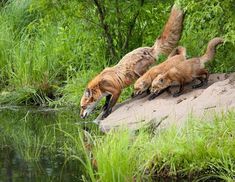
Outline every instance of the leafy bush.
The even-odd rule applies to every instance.
[[[125,1],[121,2],[117,1],[83,1],[81,2],[74,0],[68,2],[64,0],[46,1],[48,0],[24,0],[22,1],[12,0],[3,4],[0,8],[0,65],[1,69],[0,76],[0,83],[2,91],[8,91],[9,95],[3,94],[2,103],[7,103],[11,95],[12,91],[25,90],[25,97],[21,93],[21,98],[33,101],[28,103],[47,104],[64,94],[65,97],[58,102],[53,102],[57,104],[74,103],[78,103],[86,84],[91,78],[105,67],[114,65],[128,52],[140,46],[151,46],[159,35],[169,15],[173,0],[155,2],[150,0],[132,1]],[[214,61],[209,64],[210,72],[230,72],[235,70],[234,64],[235,54],[233,53],[235,49],[235,42],[234,5],[232,0],[218,1],[220,0],[205,0],[201,1],[183,0],[176,0],[176,3],[180,5],[186,12],[183,34],[180,44],[186,47],[188,52],[189,57],[201,55],[204,51],[209,40],[216,36],[224,36],[226,43],[219,47]],[[25,102],[21,99],[12,99],[8,102],[17,104]],[[130,95],[130,91],[126,91],[124,95],[123,99]],[[31,89],[36,90],[35,94],[26,93]],[[37,99],[38,95],[42,99]]]

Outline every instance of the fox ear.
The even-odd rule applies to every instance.
[[[92,94],[90,90],[88,89],[86,89],[85,92],[85,97],[87,97],[87,98],[91,96]]]

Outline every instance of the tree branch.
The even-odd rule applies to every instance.
[[[124,50],[128,49],[129,45],[129,42],[132,35],[132,33],[134,29],[136,22],[137,19],[139,15],[141,8],[144,4],[144,0],[140,0],[140,7],[136,13],[134,15],[131,22],[129,24],[129,29],[128,29],[126,37],[125,42],[123,45],[122,50]]]
[[[96,5],[99,15],[101,25],[104,31],[104,33],[108,46],[109,51],[111,55],[111,58],[114,58],[116,56],[113,40],[112,36],[110,32],[108,24],[105,21],[105,7],[102,8],[102,6],[99,2],[98,0],[93,0],[95,5]]]
[[[117,25],[118,29],[117,27],[118,35],[117,33],[118,39],[118,44],[120,49],[121,49],[123,44],[123,40],[121,32],[121,19],[119,5],[119,0],[115,0],[116,11],[117,17],[116,15],[117,19]]]

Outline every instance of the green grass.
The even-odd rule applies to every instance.
[[[91,32],[83,32],[87,27],[82,22],[77,23],[78,19],[76,16],[72,17],[67,17],[69,12],[58,16],[57,6],[62,5],[56,1],[53,9],[49,2],[29,0],[24,0],[23,2],[13,1],[10,2],[0,9],[0,21],[1,25],[0,32],[0,67],[1,65],[0,79],[1,91],[3,92],[0,103],[3,104],[25,104],[30,105],[35,104],[42,105],[46,105],[50,104],[52,100],[57,100],[62,92],[59,92],[66,83],[70,82],[71,77],[78,75],[78,78],[85,78],[88,73],[97,72],[105,66],[104,57],[99,50],[91,54],[89,52],[92,47],[96,48],[101,41],[96,38],[96,43],[90,38],[95,35]],[[75,5],[71,2],[65,5],[69,8],[77,8],[79,4]],[[80,84],[78,88],[80,96],[83,91],[84,85]],[[95,57],[99,57],[98,61]],[[68,93],[74,92],[70,90]],[[87,72],[88,67],[90,71]]]
[[[213,122],[205,121],[199,121],[192,119],[189,122],[187,126],[180,131],[176,128],[172,128],[165,132],[159,133],[156,139],[155,143],[157,147],[157,151],[154,158],[153,163],[156,166],[153,168],[155,173],[159,174],[167,172],[171,176],[178,175],[183,176],[181,177],[197,174],[201,175],[203,177],[212,177],[215,175],[223,177],[224,174],[228,179],[232,180],[234,177],[234,169],[235,165],[234,156],[234,137],[235,117],[234,112],[232,112],[221,116],[218,116],[214,118]]]
[[[95,137],[93,140],[94,147],[93,152],[93,157],[96,161],[96,168],[93,172],[99,181],[130,181],[135,179],[138,181],[142,179],[154,180],[163,178],[195,180],[201,181],[211,179],[223,180],[228,181],[233,181],[235,177],[235,145],[234,141],[235,137],[235,113],[231,112],[220,116],[216,116],[213,121],[202,121],[195,119],[190,119],[187,125],[181,129],[174,127],[161,131],[157,131],[153,134],[145,131],[140,131],[137,135],[127,130],[114,131],[103,137]]]
[[[101,134],[94,126],[82,123],[82,121],[77,120],[79,114],[70,109],[56,113],[38,112],[37,110],[23,111],[2,111],[0,117],[1,126],[0,141],[0,147],[1,151],[8,150],[12,151],[26,164],[32,166],[38,165],[43,161],[55,164],[60,163],[60,167],[55,170],[61,174],[58,176],[66,176],[67,173],[78,173],[73,177],[89,181],[132,181],[169,179],[190,180],[202,181],[209,180],[218,180],[233,181],[235,176],[235,115],[234,111],[214,116],[214,120],[204,121],[190,117],[185,126],[181,128],[172,126],[163,130],[159,130],[151,128],[143,128],[136,132],[131,131],[123,128],[106,134]],[[45,175],[46,179],[53,177]],[[57,180],[62,177],[55,177]]]

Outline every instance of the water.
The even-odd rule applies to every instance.
[[[76,166],[75,164],[75,168],[70,168],[71,164],[69,164],[62,172],[63,160],[53,161],[51,161],[47,159],[42,159],[41,158],[39,162],[27,162],[22,159],[21,158],[18,154],[10,149],[5,149],[0,151],[1,152],[0,159],[1,160],[0,167],[1,171],[0,172],[1,179],[0,181],[9,181],[7,182],[16,181],[22,182],[25,181],[75,181],[79,181],[79,174],[77,173],[79,169],[76,170]]]
[[[85,176],[84,168],[78,160],[68,159],[71,154],[78,154],[81,148],[73,146],[75,145],[64,132],[73,133],[75,138],[77,134],[78,136],[79,128],[87,128],[89,129],[95,126],[88,124],[84,124],[79,118],[79,114],[76,110],[66,109],[53,110],[41,108],[31,108],[12,107],[8,108],[0,108],[0,182],[12,182],[10,181],[18,182],[34,182],[41,181],[45,182],[50,181],[81,181],[84,174]]]

